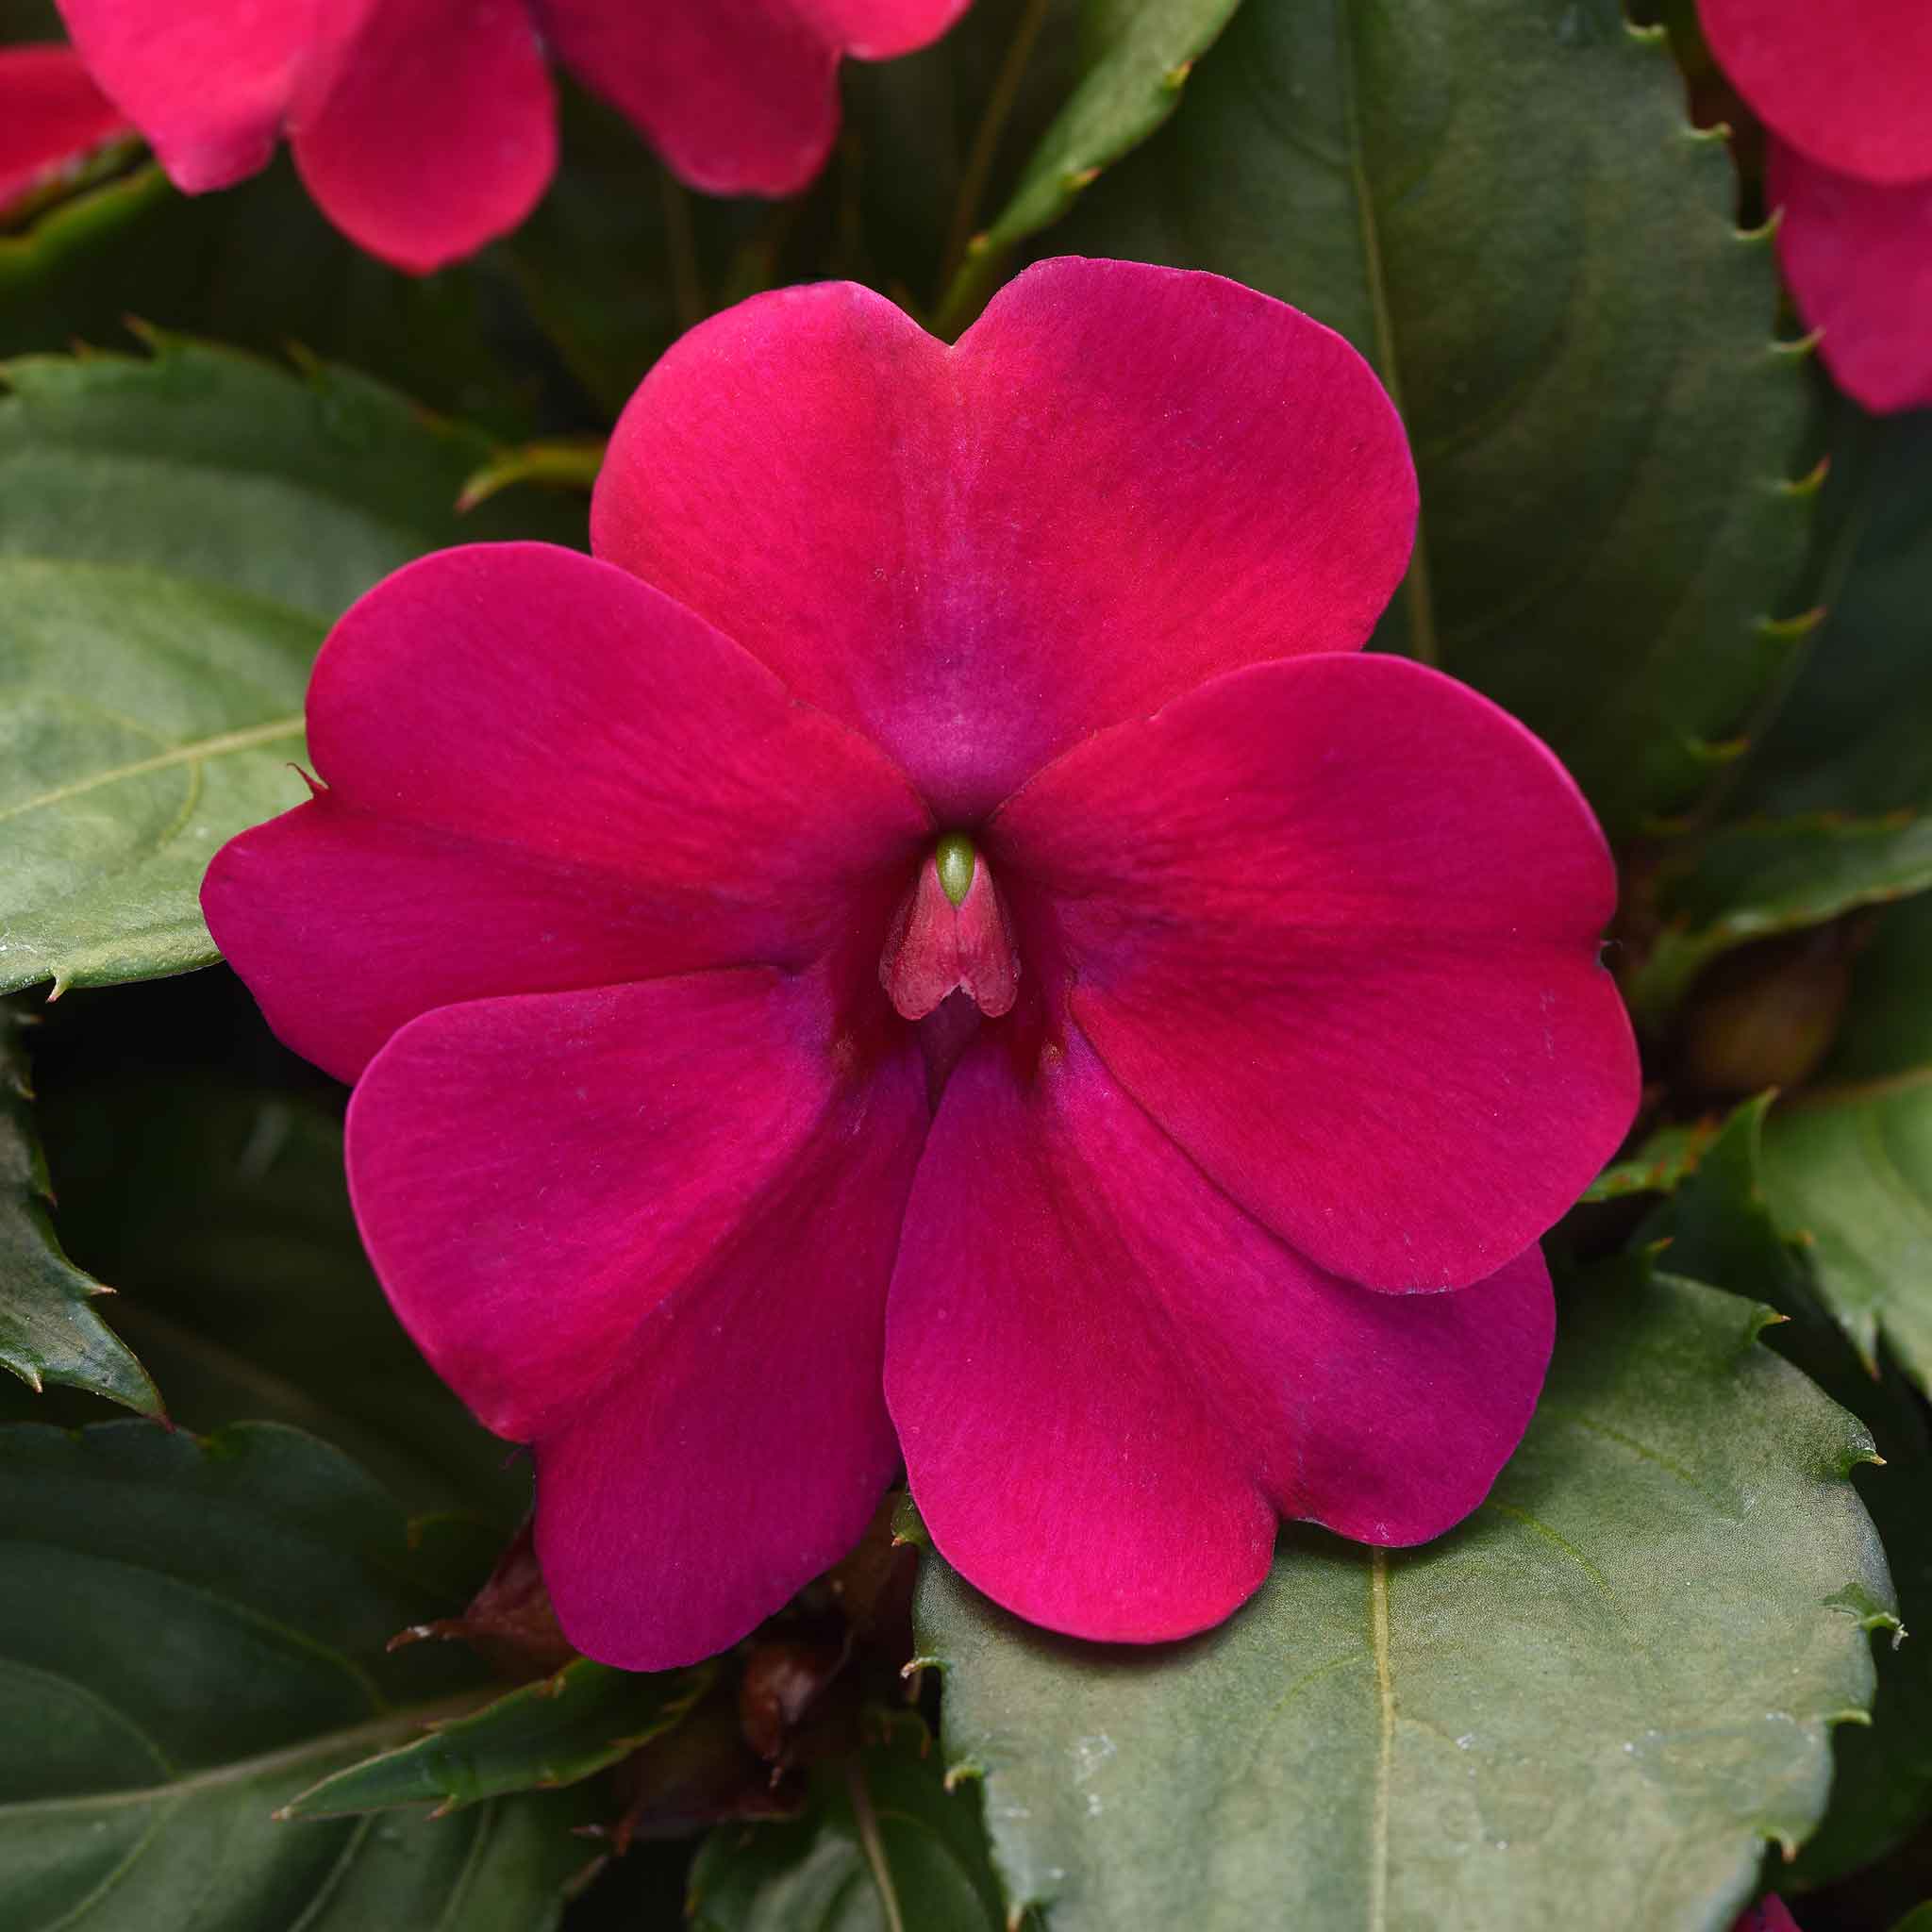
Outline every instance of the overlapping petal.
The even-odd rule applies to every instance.
[[[884,59],[926,44],[949,28],[970,0],[58,0],[74,39],[101,85],[151,142],[172,178],[191,193],[229,185],[261,168],[286,132],[317,203],[359,245],[403,268],[425,274],[515,226],[538,201],[555,168],[557,135],[543,42],[643,131],[688,183],[713,192],[784,195],[803,190],[823,165],[839,125],[837,69],[843,54]]]
[[[0,209],[104,144],[132,132],[124,115],[99,92],[73,50],[58,43],[0,47],[0,101],[6,111],[0,122]]]
[[[566,1631],[579,1646],[627,1668],[657,1669],[713,1653],[743,1633],[855,1541],[897,1460],[880,1392],[884,1295],[900,1218],[926,1121],[924,1074],[909,1044],[864,1064],[841,1038],[823,985],[764,969],[693,974],[640,986],[478,1002],[434,1011],[406,1027],[374,1061],[353,1097],[347,1139],[351,1192],[366,1244],[399,1316],[437,1370],[493,1430],[539,1444],[539,1555]]]
[[[526,0],[378,0],[333,68],[330,85],[308,87],[291,122],[294,158],[307,187],[329,219],[362,248],[410,272],[425,273],[465,256],[518,225],[540,199],[556,167],[557,135],[552,83]]]
[[[1591,811],[1552,755],[1520,724],[1461,685],[1405,659],[1330,655],[1230,673],[1146,720],[1094,738],[1048,768],[998,813],[984,842],[1022,920],[1024,948],[1051,974],[1113,1074],[1216,1182],[1318,1266],[1380,1289],[1460,1287],[1503,1268],[1567,1209],[1628,1129],[1639,1092],[1639,1066],[1628,1023],[1597,945],[1615,899],[1615,870]]]
[[[227,186],[266,165],[306,74],[326,66],[379,0],[344,0],[324,10],[312,0],[256,0],[244,7],[228,0],[58,0],[69,33],[95,79],[149,141],[172,178],[190,193]]]
[[[822,36],[854,58],[869,60],[894,58],[927,45],[941,37],[966,10],[971,0],[789,0],[790,9],[811,25]]]
[[[850,284],[787,290],[739,306],[687,335],[647,376],[620,424],[592,504],[595,548],[706,616],[775,671],[798,695],[862,727],[901,762],[940,814],[969,824],[1079,737],[1148,710],[1229,667],[1311,651],[1346,651],[1364,641],[1405,569],[1415,525],[1415,478],[1399,421],[1371,370],[1341,338],[1288,307],[1218,277],[1133,264],[1064,258],[1038,265],[1007,286],[956,348],[936,342],[885,299]]]
[[[838,45],[783,0],[641,0],[616,7],[608,0],[541,0],[544,20],[559,57],[582,80],[644,131],[681,179],[713,193],[788,194],[805,186],[821,168],[839,126]]]
[[[1927,90],[1932,87],[1932,8],[1916,0],[1698,0],[1699,15],[1711,49],[1735,87],[1763,121],[1785,140],[1823,165],[1875,182],[1898,183],[1932,176],[1932,113],[1927,112]]]
[[[691,186],[719,194],[789,195],[802,190],[823,167],[840,125],[837,69],[842,54],[881,60],[912,51],[939,38],[965,9],[969,0],[539,0],[541,16],[560,58],[581,79],[643,130],[675,173]]]
[[[1210,1183],[1109,1076],[1076,1029],[1029,1081],[997,1040],[982,1040],[946,1087],[908,1208],[889,1311],[886,1389],[916,1499],[938,1549],[976,1586],[1026,1619],[1088,1638],[1141,1641],[1176,1638],[1217,1623],[1257,1587],[1272,1559],[1277,1510],[1377,1544],[1411,1543],[1438,1534],[1476,1507],[1527,1424],[1551,1350],[1554,1304],[1534,1248],[1485,1282],[1455,1293],[1391,1298],[1328,1277],[1274,1237]]]
[[[1900,185],[1879,185],[1825,168],[1774,138],[1767,152],[1766,198],[1783,211],[1776,238],[1780,258],[1797,308],[1808,325],[1822,331],[1819,352],[1840,387],[1869,409],[1882,412],[1932,405],[1932,175]],[[1924,83],[1925,99],[1932,103],[1932,59],[1928,59]],[[1924,115],[1932,124],[1932,105]]]
[[[212,931],[284,1041],[340,1077],[352,1079],[397,1027],[432,1008],[490,995],[605,986],[712,966],[768,962],[795,968],[856,945],[855,983],[875,990],[878,939],[916,863],[929,822],[901,774],[847,729],[791,700],[773,676],[705,624],[620,571],[562,549],[514,543],[441,552],[388,578],[343,617],[318,659],[308,704],[311,758],[326,789],[310,802],[229,843],[211,866],[202,896]]]
[[[6,111],[0,122],[0,210],[85,158],[91,151],[132,132],[124,115],[99,92],[73,50],[58,43],[0,47],[0,101]]]

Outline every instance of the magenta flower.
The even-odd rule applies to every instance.
[[[592,1655],[637,1669],[691,1660],[736,1639],[853,1544],[902,1457],[937,1547],[982,1590],[1032,1621],[1098,1639],[1162,1640],[1213,1624],[1259,1585],[1283,1515],[1385,1545],[1433,1538],[1477,1505],[1528,1422],[1552,1342],[1552,1294],[1536,1243],[1630,1123],[1639,1079],[1626,1016],[1597,956],[1614,875],[1591,814],[1550,752],[1482,697],[1415,662],[1357,652],[1406,569],[1417,500],[1402,426],[1371,371],[1337,335],[1218,276],[1068,258],[1031,269],[949,350],[867,290],[829,284],[762,295],[696,328],[648,375],[620,425],[592,507],[595,560],[537,544],[458,549],[402,570],[347,613],[321,654],[308,698],[316,796],[222,852],[204,890],[213,932],[289,1044],[350,1081],[349,1184],[369,1251],[405,1325],[490,1429],[536,1446],[538,1552],[567,1633]]]
[[[86,158],[93,150],[132,133],[124,117],[100,93],[71,49],[56,44],[32,44],[0,48],[0,209],[28,194]]]
[[[1932,7],[1922,0],[1698,0],[1704,30],[1728,78],[1769,129],[1766,198],[1782,212],[1777,247],[1794,300],[1807,325],[1822,331],[1819,352],[1841,388],[1871,410],[1887,411],[1932,404]]]
[[[58,0],[71,33],[101,85],[145,136],[175,184],[190,193],[227,186],[263,168],[285,133],[307,187],[332,222],[362,247],[404,269],[425,274],[517,225],[540,199],[556,166],[555,108],[546,51],[632,121],[687,183],[708,192],[786,195],[804,188],[822,167],[839,127],[837,71],[841,56],[888,59],[936,41],[964,10],[970,0]]]

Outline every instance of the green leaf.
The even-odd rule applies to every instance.
[[[1797,645],[1797,629],[1775,622],[1805,548],[1807,492],[1786,484],[1807,413],[1799,358],[1769,339],[1778,299],[1768,236],[1741,237],[1731,223],[1734,176],[1723,139],[1693,134],[1663,36],[1631,30],[1617,0],[1420,0],[1399,8],[1359,0],[1244,7],[1196,73],[1174,122],[1085,198],[1064,239],[1074,249],[1217,270],[1295,304],[1345,333],[1376,365],[1403,409],[1422,477],[1422,525],[1408,580],[1381,639],[1474,682],[1541,733],[1567,761],[1615,835],[1627,835],[1698,800]]]
[[[320,1435],[370,1468],[411,1509],[472,1512],[508,1532],[529,1506],[528,1464],[475,1421],[427,1366],[396,1321],[363,1255],[346,1196],[340,1122],[312,1100],[147,1074],[53,1090],[42,1103],[49,1151],[61,1190],[60,1225],[72,1252],[124,1291],[114,1305],[116,1324],[165,1390],[175,1420],[201,1431],[246,1419],[284,1422]]]
[[[1932,824],[1919,815],[1932,801],[1932,686],[1924,671],[1932,636],[1932,419],[1921,413],[1878,422],[1839,402],[1822,512],[1824,622],[1794,665],[1797,679],[1744,774],[1736,807],[1754,815],[1718,829],[1702,849],[1659,881],[1660,911],[1671,922],[1627,989],[1635,1010],[1652,1027],[1661,1024],[1708,960],[1752,940],[1826,923],[1855,909],[1932,889]]]
[[[1639,1251],[1666,1244],[1662,1257],[1672,1272],[1764,1302],[1786,1317],[1815,1312],[1815,1307],[1802,1291],[1794,1250],[1777,1230],[1763,1191],[1762,1139],[1774,1095],[1765,1092],[1742,1103],[1727,1117],[1674,1191],[1641,1225],[1631,1244]]]
[[[0,1924],[29,1929],[85,1922],[101,1932],[208,1932],[208,1928],[301,1924],[308,1932],[461,1924],[465,1932],[535,1932],[555,1923],[560,1885],[584,1859],[568,1798],[519,1798],[436,1824],[275,1823],[273,1810],[323,1774],[473,1700],[458,1655],[385,1657],[392,1630],[450,1607],[465,1585],[433,1541],[414,1548],[395,1506],[347,1459],[297,1433],[267,1425],[233,1429],[203,1441],[147,1424],[121,1422],[75,1434],[27,1424],[0,1432]]]
[[[1900,1086],[1876,1083],[1819,1090],[1775,1114],[1765,1135],[1765,1188],[1779,1224],[1802,1244],[1819,1294],[1867,1363],[1875,1361],[1882,1339],[1922,1388],[1932,1390],[1932,1070],[1923,1069]]]
[[[1914,1908],[1898,1921],[1890,1932],[1932,1932],[1932,1902],[1928,1902]]]
[[[1802,1840],[1824,1808],[1831,1725],[1862,1711],[1873,1688],[1867,1624],[1889,1622],[1885,1559],[1846,1474],[1871,1452],[1865,1430],[1755,1340],[1767,1310],[1632,1262],[1569,1297],[1548,1389],[1524,1444],[1480,1511],[1459,1530],[1418,1551],[1374,1551],[1291,1528],[1259,1595],[1224,1626],[1187,1644],[1148,1652],[1087,1645],[1033,1631],[980,1598],[935,1557],[924,1560],[915,1612],[921,1648],[944,1667],[944,1738],[950,1759],[983,1772],[995,1857],[1012,1900],[1050,1905],[1054,1932],[1159,1924],[1220,1932],[1268,1924],[1472,1928],[1525,1925],[1720,1932],[1755,1887],[1765,1839]]]
[[[33,1126],[23,1018],[0,1005],[0,1363],[38,1392],[47,1380],[72,1386],[154,1416],[161,1412],[160,1397],[139,1361],[95,1311],[92,1303],[108,1291],[67,1259],[48,1218],[50,1190],[46,1167]]]
[[[338,1817],[433,1803],[439,1816],[508,1794],[578,1783],[678,1724],[711,1684],[711,1668],[649,1674],[628,1674],[582,1657],[552,1676],[524,1686],[473,1713],[441,1722],[424,1738],[332,1774],[288,1804],[282,1815],[292,1818]]]
[[[1762,1185],[1773,1216],[1783,1233],[1801,1243],[1814,1291],[1866,1362],[1874,1365],[1883,1341],[1922,1388],[1932,1388],[1932,995],[1924,966],[1932,943],[1932,896],[1920,896],[1890,911],[1855,968],[1846,1024],[1820,1082],[1777,1108],[1765,1125]]]
[[[1790,1248],[1775,1229],[1764,1190],[1762,1141],[1771,1096],[1747,1102],[1733,1113],[1688,1179],[1636,1234],[1638,1245],[1667,1240],[1670,1265],[1720,1287],[1764,1295],[1790,1318],[1769,1332],[1770,1343],[1869,1426],[1885,1461],[1857,1471],[1857,1484],[1888,1551],[1906,1632],[1932,1627],[1932,1539],[1927,1536],[1924,1498],[1932,1491],[1932,1445],[1923,1407],[1895,1371],[1875,1374],[1861,1362],[1804,1286]],[[1835,1774],[1827,1814],[1788,1874],[1790,1884],[1815,1886],[1870,1863],[1906,1838],[1932,1809],[1932,1645],[1893,1631],[1874,1633],[1878,1691],[1870,1726],[1845,1725],[1834,1737]]]
[[[1932,682],[1925,671],[1932,650],[1932,411],[1873,420],[1840,399],[1835,406],[1830,465],[1820,515],[1827,535],[1823,625],[1809,643],[1793,688],[1745,773],[1741,804],[1759,814],[1784,815],[1838,811],[1872,816],[1932,806]]]
[[[1805,1845],[1791,1873],[1792,1883],[1808,1887],[1828,1883],[1876,1861],[1910,1838],[1932,1813],[1932,1535],[1928,1535],[1925,1500],[1932,1492],[1932,1445],[1924,1407],[1901,1375],[1889,1366],[1879,1378],[1850,1362],[1842,1339],[1835,1338],[1836,1356],[1825,1357],[1816,1325],[1793,1324],[1783,1350],[1841,1402],[1857,1405],[1884,1457],[1884,1466],[1859,1471],[1859,1488],[1882,1538],[1895,1581],[1903,1632],[1874,1633],[1877,1690],[1871,1726],[1846,1725],[1834,1738],[1835,1773],[1829,1807],[1818,1833]]]
[[[465,522],[453,509],[463,482],[491,454],[483,438],[427,421],[401,397],[343,371],[293,375],[225,351],[159,340],[153,358],[28,359],[0,368],[0,496],[8,506],[0,532],[0,828],[9,858],[0,880],[0,991],[52,978],[57,990],[186,971],[217,958],[198,909],[198,886],[208,858],[231,835],[301,800],[302,701],[314,649],[341,608],[383,575],[428,548],[518,528],[493,505]],[[560,535],[581,528],[581,513],[559,500],[529,498],[509,510]]]
[[[1690,1177],[1718,1131],[1713,1123],[1702,1121],[1666,1125],[1651,1133],[1629,1158],[1607,1165],[1580,1198],[1587,1203],[1597,1203],[1646,1192],[1671,1193]]]
[[[1859,908],[1888,903],[1932,888],[1932,820],[1897,813],[1876,821],[1826,817],[1780,822],[1746,822],[1722,829],[1705,843],[1687,871],[1661,887],[1662,908],[1672,921],[1625,989],[1634,1013],[1648,1025],[1661,1024],[1706,965],[1724,953],[1757,940],[1824,924]]]
[[[804,1815],[787,1823],[719,1826],[705,1840],[691,1872],[688,1911],[697,1932],[1001,1932],[1003,1919],[974,1792],[952,1790],[923,1722],[912,1712],[870,1718],[879,1734],[858,1751],[817,1769]]]
[[[1061,219],[1100,174],[1141,143],[1174,111],[1192,65],[1218,38],[1240,0],[1091,0],[1083,11],[1077,76],[1073,92],[1030,156],[998,216],[973,241],[941,307],[941,326],[955,333],[983,303],[1002,264],[1018,244]]]

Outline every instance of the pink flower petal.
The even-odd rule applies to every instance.
[[[1349,649],[1364,641],[1405,569],[1415,519],[1415,479],[1399,421],[1371,370],[1341,339],[1283,304],[1208,274],[1068,258],[1033,267],[1006,287],[958,347],[948,352],[881,297],[847,284],[791,289],[753,299],[691,331],[648,375],[621,422],[592,503],[593,547],[704,614],[775,671],[798,695],[860,725],[899,760],[941,815],[970,824],[1056,753],[1095,729],[1148,710],[1228,667],[1307,651]]]
[[[807,21],[825,39],[854,57],[871,61],[894,58],[917,50],[940,39],[966,10],[972,0],[791,0],[791,10]]]
[[[642,129],[675,173],[694,188],[719,194],[789,195],[805,188],[823,167],[840,125],[837,68],[842,52],[878,60],[908,53],[939,38],[965,9],[969,0],[538,0],[540,15],[559,57],[582,80]]]
[[[1767,1894],[1742,1915],[1736,1923],[1733,1932],[1800,1932],[1800,1928],[1789,1909],[1776,1895]]]
[[[1180,1637],[1218,1623],[1257,1588],[1271,1561],[1277,1510],[1380,1544],[1409,1544],[1440,1534],[1478,1505],[1527,1424],[1550,1354],[1554,1307],[1541,1258],[1532,1248],[1489,1281],[1454,1294],[1387,1297],[1322,1275],[1222,1194],[1111,1080],[1077,1031],[1029,1082],[991,1038],[971,1051],[947,1086],[908,1208],[888,1314],[887,1392],[917,1501],[938,1549],[977,1587],[1025,1619],[1086,1638],[1141,1642]]]
[[[320,42],[316,0],[257,0],[242,8],[228,0],[58,0],[70,35],[95,79],[148,140],[173,181],[189,193],[225,187],[258,170],[270,160],[303,72]],[[348,35],[375,0],[353,0],[331,8],[329,41]]]
[[[335,225],[367,251],[412,273],[428,273],[516,226],[539,201],[555,169],[557,142],[552,86],[526,0],[378,0],[325,89],[310,88],[298,103],[290,127],[296,164],[311,194]]]
[[[495,994],[608,985],[728,963],[805,964],[849,946],[848,982],[876,1002],[878,944],[930,832],[924,811],[901,776],[853,733],[789,699],[772,675],[704,624],[621,572],[562,549],[518,543],[441,552],[391,576],[346,613],[319,657],[308,698],[310,752],[326,791],[223,848],[204,883],[203,905],[216,940],[289,1045],[346,1080],[408,1020],[437,1006]]]
[[[1881,412],[1932,405],[1932,176],[1901,186],[1881,186],[1824,168],[1774,138],[1767,154],[1767,198],[1783,211],[1776,245],[1798,308],[1808,325],[1823,331],[1819,353],[1840,386],[1867,408]],[[1927,75],[1926,98],[1932,105],[1932,75]]]
[[[405,1029],[371,1065],[350,1106],[348,1158],[352,1195],[368,1251],[400,1317],[437,1370],[492,1429],[538,1441],[538,1552],[566,1634],[591,1655],[632,1670],[683,1664],[730,1644],[855,1542],[898,1458],[880,1392],[885,1288],[927,1113],[923,1066],[908,1041],[882,1061],[858,1065],[836,1039],[822,987],[762,970],[709,974],[608,991],[487,1001],[431,1013]]]
[[[486,1000],[437,1009],[404,1028],[371,1064],[351,1101],[347,1156],[351,1192],[367,1248],[400,1318],[434,1365],[491,1429],[522,1441],[556,1430],[621,1367],[633,1335],[654,1311],[726,1260],[758,1215],[779,1208],[806,1173],[847,1158],[859,1173],[924,1113],[917,1055],[901,1045],[876,1069],[841,1051],[822,981],[756,967],[686,975],[640,985]],[[892,1100],[902,1087],[923,1103],[902,1121]],[[882,1308],[883,1271],[872,1286]],[[879,1210],[895,1224],[896,1199]]]
[[[125,117],[101,94],[73,49],[60,44],[32,44],[0,48],[0,207],[18,199],[103,144],[132,133]]]
[[[1598,962],[1599,935],[1615,904],[1615,870],[1588,808],[1553,756],[1521,725],[1463,686],[1402,658],[1331,655],[1243,670],[1070,752],[1001,809],[983,841],[1022,927],[1024,958],[1070,987],[1071,1009],[1114,1074],[1221,1186],[1317,1265],[1383,1289],[1457,1288],[1502,1269],[1567,1209],[1627,1131],[1640,1091],[1637,1054],[1616,987]]]
[[[1700,19],[1715,57],[1743,99],[1770,127],[1820,163],[1878,182],[1902,182],[1932,174],[1932,8],[1919,0],[1698,0]]]
[[[691,186],[710,193],[781,196],[802,190],[822,168],[839,126],[838,45],[780,0],[542,0],[542,13],[558,56],[581,80],[640,126],[676,175]]]

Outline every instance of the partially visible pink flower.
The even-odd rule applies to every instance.
[[[191,193],[226,186],[262,168],[285,134],[307,186],[328,217],[363,248],[409,271],[429,272],[517,225],[539,200],[556,166],[555,109],[548,54],[627,116],[687,183],[710,192],[786,195],[804,188],[822,167],[839,125],[837,71],[841,57],[888,59],[937,40],[965,9],[970,0],[58,0],[72,35],[102,86],[144,134],[175,184]]]
[[[369,1251],[404,1324],[488,1427],[536,1446],[538,1552],[567,1633],[591,1654],[637,1669],[697,1658],[736,1639],[854,1543],[901,1457],[938,1548],[984,1591],[1028,1619],[1096,1639],[1170,1639],[1221,1620],[1261,1582],[1284,1514],[1385,1545],[1430,1539],[1476,1507],[1528,1422],[1552,1343],[1552,1294],[1536,1242],[1625,1132],[1639,1082],[1628,1022],[1597,956],[1615,875],[1591,812],[1550,752],[1487,701],[1428,668],[1357,651],[1407,567],[1417,498],[1402,426],[1368,367],[1341,339],[1287,307],[1209,275],[1066,258],[1028,270],[950,350],[867,290],[830,284],[765,294],[696,328],[648,375],[620,425],[592,508],[595,559],[532,544],[444,552],[391,576],[346,614],[320,656],[308,706],[318,795],[224,849],[203,892],[211,927],[284,1041],[349,1081],[349,1185]]]
[[[133,133],[123,115],[103,97],[72,50],[59,44],[31,44],[0,48],[0,210],[76,165],[98,148]]]
[[[1932,405],[1932,5],[1913,0],[1698,0],[1705,32],[1730,81],[1769,129],[1766,196],[1781,212],[1779,253],[1795,302],[1808,325],[1822,331],[1820,352],[1840,387],[1870,409],[1884,411]]]
[[[1767,1894],[1741,1915],[1732,1932],[1801,1932],[1801,1928],[1777,1895]]]

